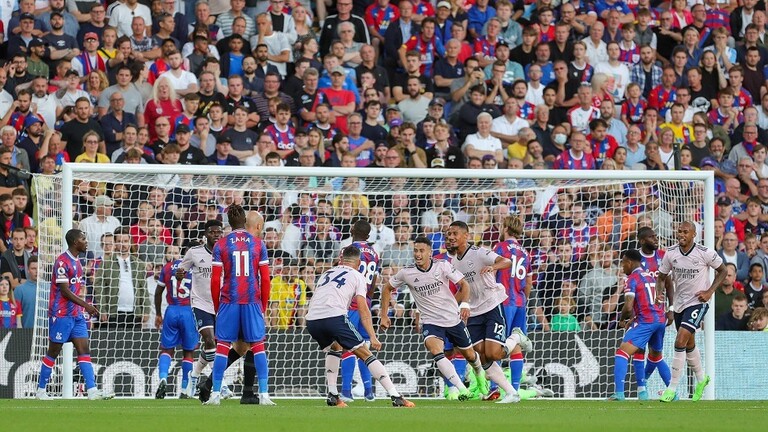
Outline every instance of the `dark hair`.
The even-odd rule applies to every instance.
[[[638,250],[636,249],[630,249],[622,252],[621,257],[621,258],[625,258],[631,261],[640,262],[642,261],[642,256]]]
[[[430,248],[432,247],[432,243],[430,239],[425,236],[421,235],[423,236],[417,236],[415,240],[414,241],[414,245],[417,244],[424,244],[428,246]]]
[[[216,219],[212,219],[205,222],[204,229],[207,232],[209,228],[216,227],[222,228],[224,224],[220,221]]]
[[[28,266],[34,263],[38,263],[39,259],[37,255],[33,255],[35,256],[30,256],[27,261],[27,266]]]
[[[346,247],[342,250],[341,257],[342,262],[360,258],[360,250],[355,246],[350,245]]]
[[[353,225],[351,232],[354,241],[366,241],[370,233],[371,227],[370,223],[363,219],[358,219]]]
[[[468,226],[465,222],[456,220],[458,221],[454,221],[448,226],[451,227],[457,227],[462,230],[466,232],[468,232],[469,231]]]
[[[244,227],[246,218],[246,213],[243,207],[236,204],[231,204],[227,210],[227,214],[230,225],[233,229],[239,229]]]
[[[72,246],[77,240],[81,238],[84,234],[81,230],[77,229],[70,229],[66,234],[65,239],[68,246]]]

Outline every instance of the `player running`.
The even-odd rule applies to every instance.
[[[381,349],[381,344],[374,331],[370,310],[366,302],[367,284],[363,276],[358,271],[360,263],[360,250],[353,246],[348,246],[342,251],[340,264],[323,273],[319,278],[306,315],[308,332],[326,353],[325,366],[328,394],[326,403],[330,406],[346,407],[337,390],[337,381],[342,351],[349,350],[362,359],[374,378],[385,388],[395,407],[412,407],[416,405],[401,396],[395,387],[384,365],[373,355],[363,339],[347,318],[347,312],[353,299],[357,301],[361,322],[369,334],[371,347],[376,350]]]
[[[520,398],[516,390],[506,378],[503,371],[497,361],[507,357],[519,344],[526,353],[533,347],[530,341],[520,329],[514,328],[508,338],[506,320],[502,304],[508,298],[502,285],[497,283],[496,272],[513,266],[511,260],[503,257],[490,250],[483,247],[470,246],[468,242],[468,226],[464,222],[454,221],[449,227],[446,239],[446,245],[451,261],[455,268],[463,274],[470,287],[470,315],[467,325],[475,351],[479,353],[486,376],[505,391],[505,397],[496,403],[518,403]]]
[[[89,337],[86,323],[88,319],[83,312],[87,312],[91,316],[99,317],[99,311],[80,297],[85,285],[83,268],[77,256],[86,252],[88,244],[84,232],[72,228],[66,233],[67,251],[60,255],[54,263],[48,310],[49,324],[49,346],[42,362],[36,396],[38,400],[52,400],[45,390],[57,357],[61,351],[63,344],[71,341],[78,354],[78,365],[86,383],[88,400],[111,399],[113,395],[106,395],[97,388],[89,348]]]
[[[367,242],[371,228],[370,223],[364,220],[357,220],[351,229],[352,241],[351,245],[356,247],[361,251],[359,271],[366,280],[367,288],[366,298],[369,309],[380,270],[379,263],[379,256]],[[356,360],[360,374],[360,378],[363,383],[365,400],[370,402],[375,400],[375,394],[370,372],[363,361],[347,350],[342,356],[341,367],[342,382],[341,397],[344,402],[350,402],[354,401],[351,390]],[[366,330],[362,325],[356,301],[353,299],[347,315],[349,320],[367,343],[370,339]]]
[[[701,354],[695,344],[694,333],[699,327],[709,307],[707,303],[726,276],[726,267],[716,251],[694,242],[696,231],[695,225],[689,221],[684,221],[679,226],[677,231],[678,245],[669,249],[663,257],[656,283],[656,301],[663,305],[664,300],[663,289],[670,275],[674,283],[674,290],[670,290],[670,294],[674,293],[674,298],[669,298],[670,305],[669,311],[674,313],[674,320],[678,332],[675,341],[675,349],[672,365],[672,374],[670,383],[660,398],[661,402],[671,402],[677,397],[676,391],[686,360],[696,375],[697,382],[692,401],[700,400],[706,387],[710,381],[710,377],[705,375],[701,363]],[[708,289],[702,290],[708,283],[710,268],[716,269],[716,276]]]
[[[193,367],[193,356],[199,340],[196,328],[195,320],[190,301],[190,292],[191,276],[188,271],[185,277],[180,281],[176,279],[176,273],[182,260],[175,259],[164,265],[160,273],[154,298],[155,302],[156,315],[155,326],[161,330],[160,347],[161,351],[158,361],[158,370],[160,382],[155,395],[155,399],[164,399],[166,394],[167,378],[175,347],[181,344],[183,352],[182,367],[182,383],[179,398],[184,399],[190,398],[187,392],[190,373]],[[162,313],[162,299],[164,290],[166,294],[167,306],[164,317]]]
[[[477,376],[484,376],[479,354],[475,352],[465,323],[470,313],[469,297],[470,288],[463,275],[449,263],[443,260],[432,260],[432,244],[428,238],[421,236],[414,240],[413,253],[415,264],[404,267],[387,282],[382,289],[381,304],[388,305],[392,292],[407,285],[420,313],[425,346],[431,354],[437,368],[446,379],[454,385],[448,399],[468,400],[471,396],[450,360],[444,355],[444,340],[449,340],[472,366]],[[380,326],[385,329],[390,326],[390,317],[383,311],[380,318]],[[452,281],[458,289],[454,297],[449,285]]]
[[[219,405],[221,401],[221,385],[232,343],[240,339],[249,344],[255,356],[264,349],[265,325],[263,313],[267,305],[270,287],[270,280],[267,251],[262,241],[244,230],[246,219],[245,209],[233,203],[227,210],[228,219],[233,231],[220,239],[213,248],[212,259],[211,292],[214,308],[217,312],[215,330],[217,345],[212,375],[213,379],[212,393],[206,405]],[[260,394],[260,403],[272,405],[268,395]]]
[[[655,297],[656,293],[655,280],[652,273],[645,271],[641,266],[642,257],[639,251],[632,249],[623,252],[621,258],[621,269],[627,276],[624,291],[625,302],[621,314],[619,324],[627,329],[620,346],[615,353],[614,374],[615,392],[607,400],[620,401],[625,400],[624,387],[630,356],[636,353],[639,349],[648,345],[652,352],[661,352],[666,325],[666,316],[663,305],[656,303]]]

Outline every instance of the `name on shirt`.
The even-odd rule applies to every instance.
[[[695,279],[700,272],[700,269],[684,268],[678,268],[674,268],[675,273],[675,277],[680,279],[691,280]]]
[[[234,237],[229,239],[231,244],[234,244],[240,242],[251,243],[251,237],[245,236],[236,236]]]
[[[209,278],[211,277],[212,269],[211,267],[196,267],[196,271],[197,275],[199,275],[204,278]]]
[[[473,282],[474,276],[478,273],[474,270],[464,273],[464,279],[469,283]]]
[[[416,286],[414,287],[417,292],[425,296],[437,294],[442,283],[441,281],[435,281],[435,282],[423,285]]]

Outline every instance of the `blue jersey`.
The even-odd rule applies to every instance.
[[[176,260],[166,263],[163,267],[160,273],[157,285],[166,289],[166,298],[168,306],[191,306],[190,299],[191,273],[188,271],[182,280],[178,281],[175,276],[176,271],[182,260],[177,258]]]
[[[651,273],[645,272],[642,268],[637,268],[628,276],[624,290],[625,295],[634,294],[634,305],[635,321],[638,323],[666,323],[666,319],[664,307],[665,306],[655,303],[656,295],[655,278]]]
[[[531,260],[529,255],[515,239],[511,239],[500,243],[495,247],[494,252],[499,255],[512,261],[512,267],[496,271],[497,282],[503,286],[508,297],[504,302],[505,306],[510,305],[521,307],[526,305],[526,297],[525,293],[526,289],[527,277],[531,272]]]
[[[84,275],[82,266],[78,258],[73,256],[67,251],[59,256],[56,260],[54,264],[49,300],[48,317],[76,317],[81,315],[83,311],[82,307],[66,299],[61,293],[58,284],[67,284],[71,292],[76,296],[80,297],[84,286]]]
[[[359,271],[363,276],[366,282],[367,300],[368,305],[370,308],[371,302],[370,294],[374,291],[373,283],[374,277],[380,273],[380,262],[379,257],[371,245],[370,245],[365,241],[352,242],[351,246],[357,247],[361,251]],[[353,300],[350,306],[350,310],[357,310],[357,305],[355,300]]]
[[[267,250],[261,239],[255,237],[242,229],[238,229],[221,238],[214,247],[212,257],[212,265],[222,267],[223,272],[223,284],[220,296],[221,304],[262,304],[261,285],[259,267],[268,265],[268,259]]]

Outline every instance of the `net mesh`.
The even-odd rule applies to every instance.
[[[421,233],[432,239],[435,253],[444,252],[444,232],[453,220],[468,222],[471,242],[491,248],[500,240],[498,224],[506,214],[514,213],[524,218],[526,231],[522,244],[531,252],[534,283],[528,306],[528,328],[536,350],[525,359],[529,385],[551,389],[556,397],[601,398],[612,392],[613,355],[623,332],[615,326],[623,303],[619,251],[635,246],[634,235],[640,226],[654,227],[662,249],[675,243],[673,227],[682,220],[692,220],[701,226],[704,183],[696,181],[644,181],[496,179],[483,178],[481,170],[474,179],[444,178],[437,170],[435,177],[422,179],[378,177],[370,170],[354,172],[348,176],[328,178],[319,170],[302,177],[215,175],[75,173],[73,185],[64,185],[60,176],[35,176],[41,270],[38,286],[37,326],[33,344],[33,359],[41,359],[47,347],[47,313],[52,263],[63,250],[61,201],[63,193],[73,193],[73,225],[87,232],[90,252],[82,258],[86,274],[88,298],[102,313],[90,321],[92,356],[99,383],[119,396],[143,397],[152,395],[156,387],[159,332],[154,326],[154,293],[157,275],[166,259],[180,257],[187,248],[202,240],[202,226],[211,217],[226,221],[226,206],[236,203],[266,215],[264,238],[269,250],[272,279],[267,346],[270,365],[270,393],[280,396],[321,396],[325,390],[321,354],[304,328],[303,318],[317,275],[331,266],[342,245],[349,243],[349,231],[356,218],[367,218],[373,227],[369,240],[382,259],[381,284],[412,259],[412,239]],[[439,396],[444,389],[411,318],[413,306],[407,291],[402,291],[388,313],[394,316],[393,328],[381,336],[384,348],[380,355],[402,393],[412,396]],[[120,293],[119,273],[106,271],[110,257],[127,249],[142,276],[129,296]],[[170,371],[170,397],[179,395],[181,355],[177,349]],[[242,373],[238,366],[229,369],[226,379],[239,393]],[[49,385],[50,394],[61,394],[60,359]],[[128,245],[109,235],[117,229],[130,232]],[[29,371],[27,396],[34,393],[36,372]],[[658,377],[650,380],[650,391],[659,390]],[[355,374],[355,394],[361,396],[361,387]],[[76,394],[83,390],[75,370]],[[635,390],[630,372],[629,395]]]

